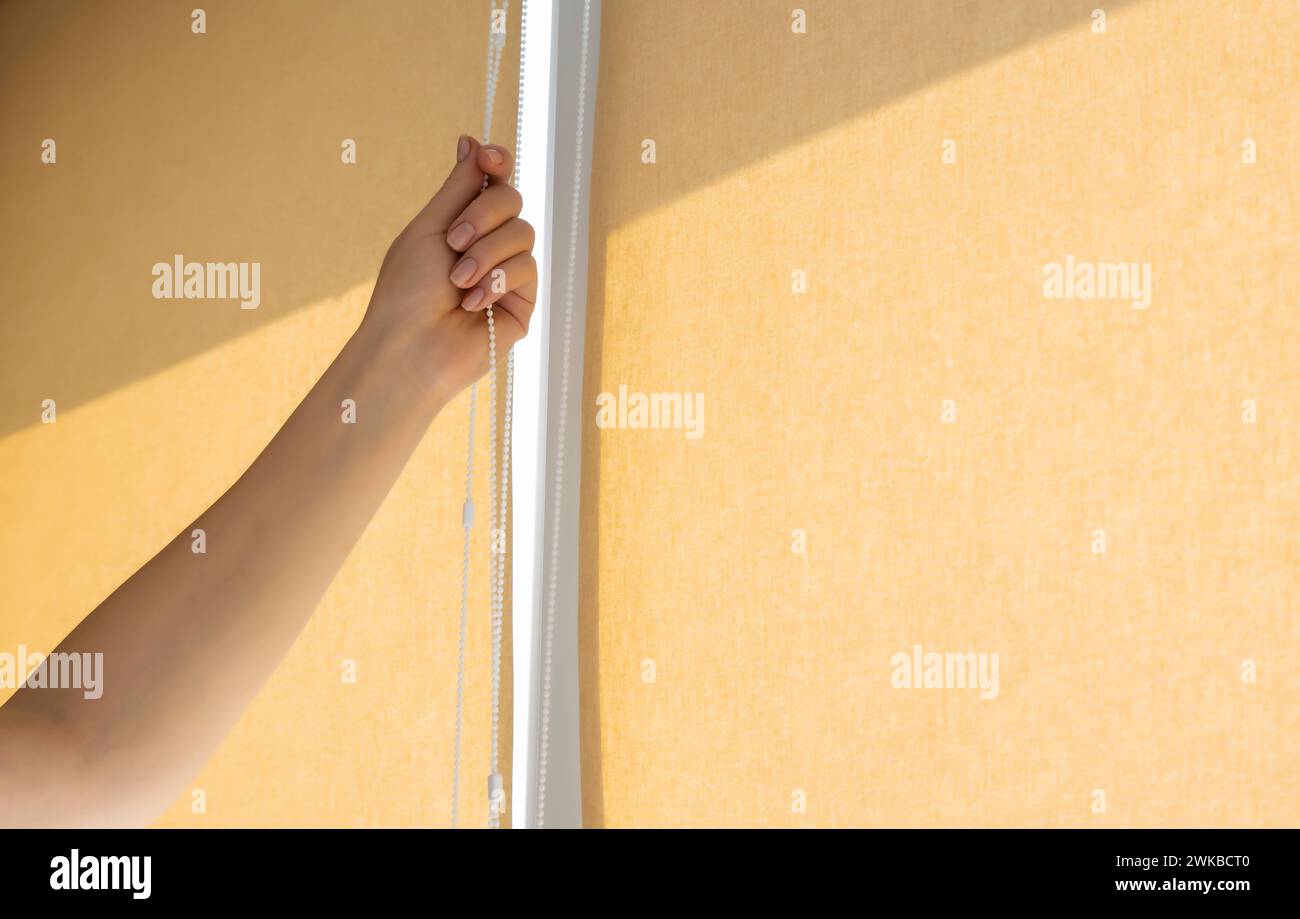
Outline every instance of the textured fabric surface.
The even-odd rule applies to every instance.
[[[1106,32],[1093,32],[1093,2],[804,2],[806,33],[793,32],[792,4],[605,1],[593,173],[591,295],[584,389],[582,667],[584,821],[593,826],[1271,826],[1299,821],[1300,378],[1297,374],[1300,8],[1288,3],[1193,4],[1162,0],[1106,5]],[[1076,261],[1150,263],[1151,302],[1046,298],[1044,266]],[[895,654],[930,651],[999,654],[997,698],[966,689],[895,688]],[[598,399],[628,393],[704,394],[703,433],[596,425]]]

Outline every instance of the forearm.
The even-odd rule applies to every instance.
[[[224,496],[89,615],[57,648],[58,652],[103,652],[103,696],[92,700],[70,689],[20,689],[0,711],[0,798],[12,802],[0,818],[4,824],[141,824],[152,820],[184,789],[235,722],[294,641],[446,398],[437,381],[439,351],[431,342],[404,340],[401,345],[364,323],[257,460]],[[206,552],[193,552],[191,533],[203,529]],[[355,402],[355,423],[344,423],[344,399]]]

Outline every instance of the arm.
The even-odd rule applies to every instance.
[[[346,346],[252,466],[216,503],[93,611],[58,647],[61,652],[102,652],[107,677],[102,698],[86,700],[81,690],[22,688],[0,709],[0,825],[144,825],[157,817],[197,774],[290,647],[441,407],[487,368],[485,306],[495,299],[500,354],[525,333],[536,290],[531,228],[518,219],[519,195],[504,182],[511,169],[509,154],[464,137],[458,147],[458,162],[445,185],[391,246],[364,319]],[[207,554],[191,552],[190,532],[197,527],[207,531]],[[508,293],[493,293],[489,271],[504,268]],[[356,402],[356,423],[343,424],[343,400]]]

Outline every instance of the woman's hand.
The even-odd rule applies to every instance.
[[[398,350],[413,359],[413,373],[427,375],[442,404],[483,375],[488,366],[487,305],[493,305],[498,360],[526,333],[536,298],[537,267],[531,251],[535,236],[531,225],[519,218],[522,196],[507,183],[513,168],[512,155],[499,145],[482,146],[472,137],[462,137],[458,143],[457,163],[438,192],[394,241],[386,255],[362,329],[402,343]]]

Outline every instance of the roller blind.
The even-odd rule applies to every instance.
[[[590,826],[1116,826],[1291,825],[1300,816],[1285,789],[1298,768],[1294,669],[1300,394],[1295,371],[1297,268],[1298,9],[1286,4],[1216,7],[1159,0],[1106,4],[1100,23],[1091,2],[697,2],[604,0],[593,176],[583,458],[581,652],[584,820]]]
[[[165,2],[6,4],[0,10],[0,150],[4,206],[0,401],[0,647],[49,651],[90,610],[229,486],[260,451],[357,326],[388,243],[437,188],[453,160],[458,134],[478,132],[483,116],[488,4],[394,0],[383,4],[266,2],[205,5],[205,33],[191,31],[191,6]],[[467,395],[440,416],[293,649],[192,788],[160,821],[161,826],[446,826],[450,812]],[[485,823],[489,712],[486,529],[479,524],[472,578],[461,809],[462,825]],[[150,267],[178,253],[192,260],[260,261],[263,298],[255,311],[229,301],[153,300]],[[518,4],[512,4],[492,140],[513,145],[518,53]],[[506,618],[501,767],[510,768],[510,625]],[[57,165],[40,163],[42,139],[57,141]],[[57,425],[40,424],[44,399],[57,402]],[[477,453],[487,456],[487,415],[480,410]],[[475,503],[488,507],[485,471],[480,463]],[[355,163],[343,162],[347,141],[355,143]]]

